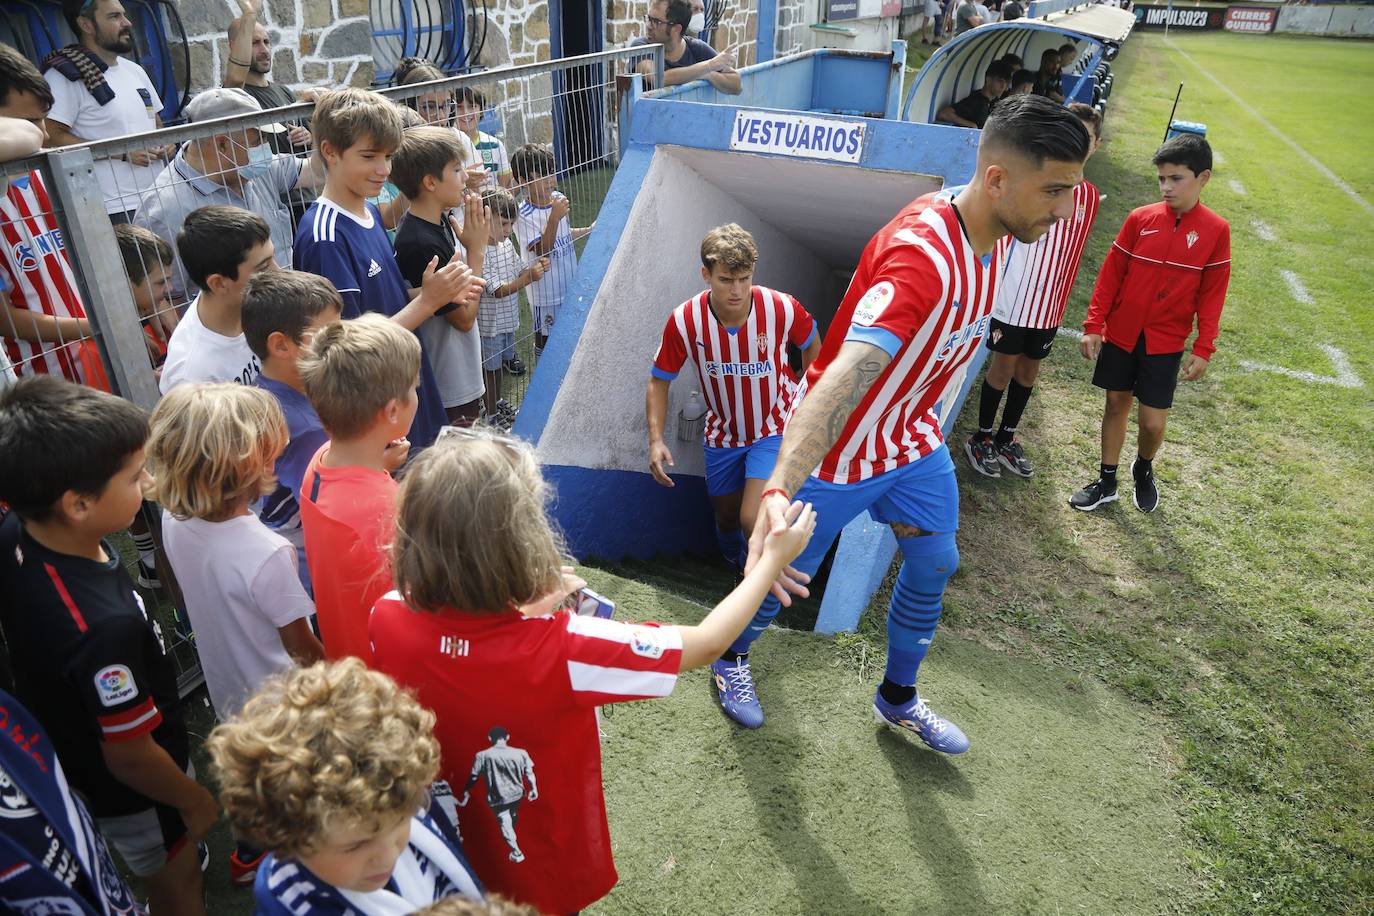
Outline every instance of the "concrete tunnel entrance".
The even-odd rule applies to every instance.
[[[713,226],[735,221],[754,235],[761,255],[754,282],[793,294],[826,328],[845,291],[861,254],[873,234],[914,198],[943,186],[943,178],[715,150],[659,145],[630,210],[623,233],[607,268],[539,443],[540,459],[547,464],[648,473],[643,400],[648,371],[668,315],[674,307],[703,288],[698,248],[703,235]],[[676,474],[704,475],[702,444],[675,439],[677,414],[700,383],[694,371],[686,367],[672,385],[666,436],[674,451]]]

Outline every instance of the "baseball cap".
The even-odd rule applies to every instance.
[[[186,106],[185,113],[191,123],[254,113],[259,113],[263,111],[261,104],[243,89],[237,88],[216,87],[197,94]],[[283,132],[286,128],[279,124],[258,125],[262,132],[274,134]]]

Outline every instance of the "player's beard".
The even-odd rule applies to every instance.
[[[249,68],[251,72],[261,75],[266,75],[271,72],[271,59],[269,55],[265,59],[254,57]]]
[[[1032,244],[1040,239],[1054,222],[1033,222],[1012,210],[1004,211],[1000,208],[993,211],[995,215],[1010,235],[1023,244]]]

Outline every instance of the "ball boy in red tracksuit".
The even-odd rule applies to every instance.
[[[1100,477],[1073,494],[1069,504],[1085,512],[1118,499],[1116,474],[1133,400],[1138,400],[1138,455],[1132,465],[1135,505],[1144,512],[1154,511],[1161,497],[1151,464],[1162,442],[1181,363],[1183,380],[1194,381],[1203,378],[1213,353],[1230,274],[1229,223],[1199,202],[1200,192],[1211,176],[1212,152],[1205,138],[1185,133],[1168,140],[1154,155],[1163,201],[1133,210],[1122,226],[1099,273],[1086,318],[1080,348],[1084,358],[1097,361],[1092,383],[1107,392],[1101,438]],[[1197,332],[1189,358],[1183,362],[1185,344],[1196,318]]]

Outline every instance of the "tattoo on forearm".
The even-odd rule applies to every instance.
[[[875,357],[865,357],[851,367],[836,366],[831,371],[840,370],[840,376],[825,376],[817,387],[806,396],[792,421],[788,439],[796,432],[795,447],[783,449],[775,475],[781,478],[781,485],[788,493],[796,494],[806,480],[838,440],[854,412],[872,385],[887,367],[887,360]],[[785,439],[786,446],[793,444]]]

